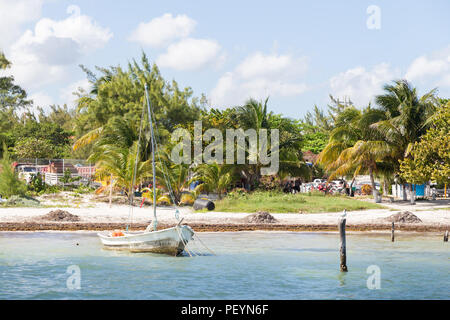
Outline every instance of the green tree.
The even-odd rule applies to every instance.
[[[237,127],[244,129],[254,129],[259,137],[260,129],[265,129],[269,131],[275,129],[279,129],[279,165],[280,163],[279,173],[283,176],[291,175],[296,177],[300,176],[305,177],[310,177],[310,171],[306,164],[304,163],[301,150],[303,141],[301,131],[299,127],[294,120],[286,118],[268,111],[268,98],[263,102],[250,99],[242,106],[235,108],[235,116],[237,123]],[[239,171],[244,172],[248,183],[253,187],[257,187],[261,178],[261,168],[265,166],[258,160],[256,164],[248,164],[238,167]],[[262,151],[270,155],[272,146],[268,142],[267,149]],[[248,148],[249,142],[247,138],[246,143],[246,151]],[[247,159],[253,155],[247,152]]]
[[[10,156],[5,144],[3,146],[3,156],[0,162],[0,196],[8,198],[14,195],[24,195],[26,191],[26,186],[25,182],[19,179],[18,174],[14,169],[12,159],[11,161]]]
[[[320,130],[315,126],[311,124],[302,122],[303,121],[297,121],[298,125],[302,133],[303,140],[303,144],[302,151],[310,151],[316,154],[318,154],[324,149],[328,142],[329,136],[329,132],[326,133]]]
[[[426,134],[421,137],[420,141],[415,143],[410,153],[410,157],[406,158],[400,162],[400,175],[405,181],[418,184],[427,182],[431,180],[441,184],[450,183],[450,101],[445,106],[441,107],[433,118],[431,125]]]
[[[413,88],[410,83],[405,80],[397,80],[392,84],[388,84],[384,86],[385,93],[376,97],[376,102],[380,107],[381,111],[385,113],[386,118],[373,124],[372,127],[376,129],[381,133],[386,144],[390,145],[391,154],[394,159],[394,164],[397,170],[399,166],[399,161],[408,156],[413,146],[428,129],[429,125],[427,120],[434,114],[439,103],[436,96],[436,89],[432,90],[420,97],[418,97],[416,88]]]
[[[188,187],[189,181],[189,174],[190,172],[189,165],[181,163],[182,164],[176,164],[171,162],[168,151],[169,147],[164,150],[159,150],[155,156],[155,162],[156,180],[158,185],[167,192],[168,192],[172,199],[176,204],[179,204],[184,189]]]
[[[192,89],[188,88],[181,90],[175,81],[169,82],[164,80],[155,64],[151,65],[144,53],[139,65],[135,60],[128,64],[127,70],[121,67],[97,68],[101,75],[97,76],[83,66],[94,89],[90,92],[79,92],[76,126],[76,133],[79,140],[74,144],[74,149],[85,146],[93,142],[102,135],[112,118],[120,118],[129,123],[131,128],[139,128],[141,112],[145,102],[144,85],[148,85],[153,114],[158,125],[158,135],[164,143],[167,139],[169,134],[177,125],[191,123],[199,118],[202,107],[206,101],[205,97],[199,98],[193,97]],[[144,129],[148,129],[148,124],[146,123]]]
[[[419,97],[416,89],[407,80],[397,80],[390,84],[385,84],[384,89],[385,93],[381,95],[376,96],[376,102],[381,110],[385,115],[386,118],[371,125],[374,128],[382,135],[379,144],[383,144],[386,153],[384,157],[387,164],[391,167],[391,172],[400,173],[400,162],[411,157],[410,153],[415,143],[419,141],[420,137],[425,134],[429,126],[430,120],[439,105],[439,101],[436,95],[436,88]],[[406,192],[403,196],[406,197]]]
[[[135,173],[135,184],[139,184],[145,181],[151,176],[151,161],[143,161],[139,158],[137,162],[137,168],[136,173],[134,172],[137,149],[137,143],[135,143],[129,148],[110,145],[102,145],[103,152],[99,153],[95,159],[90,158],[89,161],[95,161],[97,170],[96,174],[100,179],[104,179],[112,177],[114,181],[113,188],[122,188],[130,199],[132,195],[133,185],[133,177]]]
[[[31,105],[31,101],[27,99],[27,94],[22,88],[14,83],[14,76],[0,76],[0,143],[5,143],[8,148],[12,147],[15,141],[14,134],[16,126],[19,124],[19,119],[16,112],[19,109],[24,109]],[[11,63],[6,58],[4,54],[0,51],[0,72],[10,67]],[[2,154],[3,150],[0,150],[0,157]]]
[[[232,166],[226,165],[220,165],[216,162],[209,164],[201,164],[194,170],[195,174],[191,180],[192,182],[197,181],[202,183],[196,187],[195,192],[213,192],[218,194],[219,198],[222,198],[222,196],[227,190],[233,180]]]
[[[67,105],[59,106],[61,105],[49,105],[50,111],[51,112],[45,113],[42,107],[37,107],[38,113],[39,111],[38,117],[39,123],[50,123],[55,124],[64,130],[65,132],[72,133],[74,129],[75,125],[75,117],[76,113],[74,109],[69,109]]]
[[[384,114],[378,110],[373,109],[369,106],[362,111],[352,106],[344,109],[336,119],[336,126],[331,132],[329,142],[325,148],[319,155],[318,162],[325,166],[326,170],[330,173],[329,180],[343,176],[349,176],[354,179],[357,175],[367,173],[370,177],[372,189],[376,193],[374,177],[383,163],[384,157],[388,151],[383,141],[379,141],[381,135],[374,129],[370,125],[384,118]]]
[[[63,158],[71,155],[70,143],[70,139],[71,133],[64,130],[59,124],[48,121],[37,121],[33,114],[25,114],[20,125],[15,126],[13,136],[16,142],[13,150],[17,158],[46,158],[50,159]]]
[[[10,67],[11,63],[7,60],[3,52],[0,51],[0,69],[5,69],[9,67]]]
[[[14,76],[7,76],[5,77],[0,77],[0,111],[5,111],[9,109],[15,110],[19,108],[23,108],[29,106],[31,103],[31,101],[26,99],[27,95],[25,91],[19,86],[14,83]],[[11,64],[6,58],[2,52],[0,52],[0,71],[9,68]]]
[[[28,138],[23,138],[17,142],[13,149],[15,154],[18,159],[30,159],[35,158],[48,159],[52,159],[59,158],[58,155],[50,141],[43,139],[36,138],[30,137],[26,137]]]

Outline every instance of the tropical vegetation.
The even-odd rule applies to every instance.
[[[370,177],[371,189],[376,197],[375,179],[383,181],[383,193],[388,194],[390,185],[395,179],[401,183],[449,182],[449,101],[438,97],[436,88],[420,96],[415,86],[405,80],[395,80],[385,85],[382,94],[376,96],[374,105],[356,106],[349,99],[343,102],[330,95],[330,102],[324,110],[316,106],[301,119],[292,119],[269,110],[276,110],[269,98],[263,100],[249,99],[244,104],[221,109],[210,107],[205,96],[195,96],[191,87],[181,88],[175,80],[168,81],[163,78],[156,64],[152,64],[144,53],[139,61],[132,59],[125,68],[120,66],[98,67],[93,71],[81,65],[91,85],[89,90],[77,89],[77,108],[71,109],[65,105],[37,106],[27,97],[26,91],[16,84],[13,76],[0,76],[0,142],[6,146],[0,153],[3,159],[0,185],[3,189],[10,184],[16,193],[23,193],[25,189],[21,183],[9,183],[16,178],[10,166],[11,159],[44,158],[48,159],[63,158],[84,159],[96,164],[98,179],[112,183],[113,190],[120,190],[131,198],[136,186],[147,187],[152,181],[151,158],[155,152],[157,163],[155,176],[159,197],[166,196],[169,201],[190,203],[197,193],[215,192],[222,198],[238,188],[248,191],[267,190],[279,190],[283,180],[290,177],[300,178],[304,181],[325,177],[329,179],[346,178],[353,182],[356,176],[366,174]],[[263,175],[264,164],[251,147],[251,138],[245,135],[243,152],[246,161],[242,164],[232,165],[218,161],[198,162],[191,164],[173,162],[169,156],[174,145],[170,134],[177,129],[184,129],[192,138],[196,136],[194,121],[202,124],[201,134],[204,149],[213,139],[207,135],[208,129],[218,129],[225,138],[228,129],[255,129],[259,141],[261,132],[279,130],[279,145],[276,151],[270,139],[264,150],[269,155],[277,151],[279,157],[279,170],[269,177]],[[157,149],[152,147],[148,120],[150,115],[156,124]],[[12,63],[0,52],[0,71],[9,68]],[[153,113],[148,116],[144,90],[147,85]],[[41,181],[35,177],[29,189],[42,190]],[[305,151],[317,156],[317,162],[311,163],[304,159]],[[197,185],[195,190],[185,193],[193,182]],[[226,196],[221,204],[234,200]],[[10,195],[10,191],[1,189],[4,195]],[[218,149],[213,149],[211,154],[215,156]],[[259,208],[265,209],[264,200]]]

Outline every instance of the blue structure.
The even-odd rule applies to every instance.
[[[430,196],[425,194],[427,189],[425,184],[417,185],[419,184],[412,184],[412,190],[415,190],[416,192],[416,197],[421,197]],[[403,189],[403,185],[399,184],[400,185],[392,185],[392,191],[394,196],[398,197],[402,197]],[[409,193],[409,184],[406,184],[406,191],[408,195]],[[397,190],[395,189],[397,186]]]
[[[412,186],[413,190],[417,191],[416,192],[416,196],[423,196],[421,197],[425,196],[425,186],[426,186],[425,184],[419,185],[413,184]]]

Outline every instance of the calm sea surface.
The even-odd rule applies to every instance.
[[[442,236],[396,234],[396,243],[390,243],[390,234],[347,234],[348,273],[339,273],[338,235],[331,233],[284,233],[280,232],[200,233],[199,238],[218,255],[209,255],[197,240],[190,245],[191,249],[205,254],[192,258],[188,256],[174,257],[142,253],[128,253],[103,250],[100,242],[95,233],[22,233],[2,232],[0,236],[0,299],[450,299],[450,244],[442,242]],[[368,274],[367,269],[371,264],[379,267],[381,289],[368,290],[367,281],[372,274]],[[80,271],[80,289],[73,289],[77,273],[70,275],[67,269]]]

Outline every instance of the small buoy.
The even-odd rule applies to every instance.
[[[79,244],[80,243],[76,243],[77,247]]]

